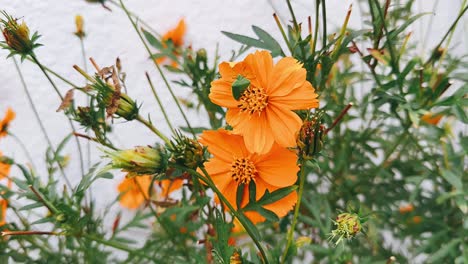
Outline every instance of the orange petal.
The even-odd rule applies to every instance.
[[[274,67],[272,71],[271,78],[267,92],[271,96],[283,96],[290,93],[294,89],[301,87],[306,80],[306,71],[299,62],[295,58],[287,57],[280,60]]]
[[[3,123],[8,123],[12,121],[15,117],[16,115],[14,111],[13,111],[11,107],[10,106],[7,110],[7,111],[3,120]]]
[[[199,142],[208,147],[208,151],[214,156],[230,164],[234,159],[236,157],[247,157],[248,153],[245,147],[242,136],[234,135],[223,129],[220,129],[216,131],[203,131],[203,132],[199,140]]]
[[[296,135],[302,125],[302,120],[294,112],[287,110],[281,109],[272,105],[267,108],[267,113],[268,123],[271,127],[275,142],[276,142],[283,147],[294,147],[296,144]]]
[[[264,206],[264,208],[274,212],[279,217],[283,217],[291,211],[296,203],[297,203],[298,197],[297,193],[298,192],[294,191],[290,193],[290,194],[283,198],[271,204]]]
[[[255,166],[259,173],[259,177],[268,184],[278,187],[285,187],[293,185],[297,179],[297,174],[299,170],[299,166],[297,164],[297,157],[295,153],[285,148],[283,148],[275,144],[271,151],[266,155],[259,155],[255,162]]]
[[[220,190],[223,195],[233,207],[237,210],[236,199],[238,184],[234,181],[229,182],[224,189]]]
[[[270,52],[266,51],[256,51],[256,52],[247,56],[244,61],[248,66],[253,75],[255,75],[259,86],[265,89],[268,85],[268,81],[273,68],[273,61]]]
[[[233,127],[233,132],[237,134],[243,135],[246,148],[251,153],[257,153],[261,154],[266,153],[270,150],[274,142],[274,138],[264,112],[259,115],[255,114],[251,115],[245,112],[242,112],[238,109],[229,109],[226,115],[226,119],[227,123]]]
[[[238,74],[239,73],[235,71],[234,68],[237,64],[237,63],[226,62],[222,62],[219,66],[219,71],[222,79],[229,82],[230,80],[231,84],[232,84],[237,76]]]
[[[269,104],[273,105],[277,107],[292,110],[296,110],[305,109],[318,108],[319,104],[319,100],[317,99],[318,95],[316,94],[314,89],[310,83],[307,80],[302,86],[296,89],[292,90],[289,94],[282,96],[271,96],[269,99]]]
[[[236,108],[239,104],[239,102],[234,99],[232,92],[232,82],[228,82],[223,79],[219,79],[221,80],[216,80],[211,83],[211,88],[209,96],[210,99],[213,103],[223,107],[232,108]]]
[[[178,179],[171,179],[161,180],[160,182],[161,188],[161,192],[162,196],[166,198],[173,192],[180,189],[183,185],[184,180],[180,178],[176,178]]]
[[[230,183],[232,179],[230,175],[230,168],[231,164],[217,158],[212,158],[207,162],[205,163],[205,167],[211,178],[217,187],[218,189],[223,190],[225,189],[226,185]]]
[[[176,46],[181,46],[183,43],[183,38],[185,34],[186,30],[186,24],[184,19],[181,19],[178,24],[175,30],[173,37],[173,41]]]

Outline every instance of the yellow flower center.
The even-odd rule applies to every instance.
[[[237,158],[231,165],[231,177],[239,184],[249,184],[251,180],[254,180],[258,173],[257,169],[256,169],[254,164],[250,159],[246,158]]]
[[[249,86],[251,87],[246,89],[239,100],[240,104],[238,106],[241,110],[242,112],[247,111],[251,114],[255,113],[256,111],[259,115],[264,109],[268,103],[268,96],[262,88]]]

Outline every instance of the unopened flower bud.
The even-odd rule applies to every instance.
[[[343,239],[348,239],[353,238],[356,234],[360,232],[362,228],[360,219],[358,215],[353,213],[343,213],[338,215],[335,222],[336,228],[332,231],[331,235],[331,239],[338,238],[335,244],[339,244]]]
[[[116,114],[121,117],[129,121],[134,119],[138,116],[139,110],[139,109],[135,101],[128,96],[127,94],[123,93],[120,94],[120,99],[118,103]]]
[[[30,39],[29,33],[29,29],[24,20],[20,25],[17,20],[9,15],[4,11],[0,12],[2,13],[5,19],[0,19],[0,23],[2,26],[2,32],[6,43],[12,51],[12,54],[19,54],[23,56],[30,54],[35,47],[40,46],[40,44],[33,43],[40,37],[35,33]]]
[[[60,223],[62,223],[66,221],[67,220],[67,216],[63,213],[61,213],[55,216],[55,220]]]
[[[145,146],[147,147],[139,146],[132,149],[109,152],[106,153],[112,160],[110,166],[111,168],[118,169],[122,169],[123,171],[130,172],[142,175],[147,174],[151,175],[167,171],[166,170],[166,155],[164,149],[160,147],[154,147]]]
[[[73,33],[80,38],[82,38],[86,35],[84,31],[84,20],[82,16],[80,15],[76,15],[75,18],[76,32]]]
[[[205,61],[207,58],[207,54],[206,50],[202,48],[203,49],[198,50],[197,53],[197,58],[200,60]]]

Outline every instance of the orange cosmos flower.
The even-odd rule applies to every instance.
[[[118,190],[120,194],[120,204],[124,207],[131,209],[135,209],[142,205],[149,197],[149,190],[151,183],[151,176],[147,175],[135,176],[129,173],[119,185]]]
[[[3,120],[0,121],[0,138],[4,137],[6,136],[8,131],[8,127],[10,123],[15,117],[15,112],[10,108],[8,108]]]
[[[424,123],[436,126],[440,121],[442,119],[443,115],[439,114],[433,115],[435,114],[430,113],[426,113],[421,117],[421,121],[426,122]]]
[[[170,40],[173,44],[175,48],[181,47],[184,43],[183,39],[186,31],[186,25],[184,19],[181,19],[176,27],[172,29],[167,32],[162,36],[163,46],[166,47],[167,45],[166,43]],[[164,62],[166,58],[164,57],[156,59],[156,62],[159,64]],[[171,65],[176,66],[177,64],[174,60]],[[177,52],[173,54],[177,55]]]
[[[178,179],[169,180],[171,179],[162,180],[158,181],[159,186],[161,187],[161,191],[160,195],[157,196],[160,198],[167,199],[171,193],[181,188],[183,184],[184,179],[180,178],[176,178]]]
[[[0,161],[0,179],[2,179],[9,175],[11,165],[6,163],[4,163]],[[3,154],[0,150],[0,158],[1,156],[2,158]]]
[[[233,127],[233,132],[244,136],[245,144],[249,152],[263,154],[269,152],[275,142],[284,147],[292,147],[296,145],[295,137],[302,124],[302,120],[293,110],[317,108],[319,105],[318,96],[310,83],[306,79],[307,72],[298,61],[291,57],[282,58],[275,66],[269,51],[258,51],[247,56],[242,62],[236,63],[222,62],[219,67],[221,78],[212,82],[209,97],[212,102],[228,109],[226,116],[227,123]],[[237,101],[234,97],[232,91],[232,85],[240,75],[249,80],[250,84]]]
[[[204,131],[199,141],[204,145],[208,147],[208,151],[214,156],[209,161],[205,163],[205,167],[214,183],[235,209],[237,209],[236,202],[236,195],[238,187],[242,184],[248,185],[253,180],[256,185],[256,200],[259,200],[264,194],[266,190],[272,192],[280,188],[291,186],[296,182],[299,168],[296,163],[297,159],[296,154],[276,144],[272,147],[270,151],[264,154],[253,153],[248,150],[242,136],[235,135],[225,130],[221,129],[217,131]],[[279,217],[285,216],[293,207],[297,200],[297,193],[294,191],[285,197],[271,204],[264,206],[264,208],[272,211]],[[266,219],[255,211],[248,211],[244,214],[256,224]],[[244,207],[247,204],[249,199],[248,188],[245,188],[244,196],[240,206]]]
[[[8,205],[8,200],[4,199],[0,199],[0,227],[1,227],[6,224],[6,213]],[[12,182],[9,178],[8,180],[7,185],[8,188],[11,188]],[[1,152],[0,155],[1,157]],[[0,177],[1,179],[1,175]]]
[[[1,227],[6,224],[6,212],[8,205],[8,204],[7,200],[1,199],[0,202],[0,227]]]

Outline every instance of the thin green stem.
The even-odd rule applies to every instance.
[[[269,262],[266,253],[261,244],[255,237],[254,232],[246,222],[247,221],[244,214],[240,213],[234,208],[217,187],[211,179],[208,173],[204,167],[200,168],[205,176],[203,176],[196,171],[191,169],[186,168],[187,172],[194,176],[195,176],[207,184],[216,194],[223,204],[227,206],[230,212],[237,218],[251,238],[260,252],[262,256],[264,263],[268,264]]]
[[[181,106],[179,101],[175,95],[172,88],[158,63],[154,60],[152,53],[138,28],[129,11],[124,5],[122,0],[120,0],[120,4],[122,9],[123,9],[134,28],[144,46],[157,69],[172,97],[183,117],[187,125],[187,126],[194,138],[196,138],[196,135],[193,129],[190,124],[186,115]]]
[[[327,32],[326,9],[326,1],[324,0],[322,0],[322,14],[323,26],[322,24],[323,30],[323,36],[322,43],[323,47],[326,47],[327,43]]]
[[[154,96],[157,102],[164,117],[168,125],[172,132],[173,133],[175,132],[173,127],[171,123],[159,97],[152,82],[148,73],[146,72],[145,74],[151,89]]]
[[[64,100],[64,98],[51,78],[45,69],[42,65],[37,58],[34,53],[31,53],[30,56],[38,67],[39,67],[50,83],[62,101]],[[78,138],[74,136],[79,156],[81,174],[83,177],[85,173],[84,170],[84,165],[83,154],[81,146]],[[70,126],[72,130],[72,133],[76,131],[76,129],[70,117],[66,116]]]
[[[301,168],[299,176],[299,181],[298,198],[296,206],[295,204],[295,209],[291,226],[288,233],[287,240],[287,244],[285,249],[283,253],[281,263],[285,263],[286,259],[287,253],[292,244],[294,236],[294,233],[297,222],[299,215],[300,207],[303,194],[304,187],[306,180],[306,171],[302,165]]]
[[[426,61],[424,65],[426,66],[427,65],[431,62],[438,50],[445,40],[450,34],[450,32],[454,31],[459,21],[463,16],[468,9],[468,4],[459,14],[446,33],[441,40],[436,46],[433,50],[433,51],[430,58]]]
[[[150,122],[139,115],[138,115],[136,119],[138,121],[144,125],[148,128],[164,141],[165,143],[170,144],[171,144],[169,139],[161,132],[156,128]]]
[[[129,12],[132,17],[136,19],[149,30],[158,37],[162,37],[161,36],[155,29],[151,27],[151,25],[143,20],[137,15],[132,12]],[[120,4],[113,0],[108,0],[110,3],[119,8],[123,10],[124,10],[122,6]]]
[[[382,11],[382,7],[381,9],[379,2],[375,0],[376,10],[377,8],[382,23],[383,33],[384,31],[387,40],[386,43],[389,50],[390,55],[392,63],[392,68],[393,72],[398,76],[400,72],[399,67],[398,57],[396,55],[394,48],[393,40],[389,37],[389,33],[385,21],[386,17]],[[400,92],[403,93],[403,86],[401,82],[397,80],[397,83],[399,87]]]
[[[279,29],[286,44],[288,48],[291,53],[292,56],[293,54],[293,49],[283,28],[281,22],[276,13],[272,15],[273,16]]]
[[[22,73],[16,60],[16,59],[13,58],[14,63],[16,69],[18,73],[23,87],[28,99],[29,103],[39,125],[43,135],[50,149],[54,154],[55,156],[56,152],[55,149],[44,125],[32,99],[32,97],[28,89]],[[56,159],[55,160],[64,179],[68,186],[69,187],[71,188],[72,186],[69,180],[64,171],[63,167],[60,162]]]
[[[43,65],[41,66],[48,72],[62,81],[74,88],[78,88],[79,89],[80,87],[76,85],[56,72],[47,67]],[[5,44],[0,42],[0,47],[6,49],[9,47]],[[33,63],[34,61],[32,58],[28,57],[25,58]]]
[[[298,25],[295,15],[294,11],[290,2],[290,0],[286,0],[288,8],[292,18],[295,29],[296,28],[297,30],[299,26]]]
[[[84,40],[83,36],[80,36],[79,38],[80,42],[81,56],[82,54],[83,63],[83,67],[86,72],[88,71],[87,65],[87,61],[86,50],[84,44]],[[87,169],[89,170],[91,167],[91,144],[89,140],[87,142],[86,140],[86,144],[87,164]],[[92,190],[90,187],[88,190],[88,194],[91,201],[93,200],[92,195]],[[89,136],[90,136],[90,132],[88,131],[85,133]],[[88,108],[90,105],[90,100],[88,100]],[[87,84],[87,80],[85,78],[85,85]]]
[[[314,59],[316,51],[317,40],[318,38],[319,20],[319,6],[320,0],[316,0],[316,6],[315,23],[315,27],[313,40],[312,51],[312,59]]]
[[[43,205],[47,207],[51,213],[55,214],[59,213],[59,210],[50,202],[44,199],[44,198],[41,193],[34,188],[34,186],[30,185],[29,186],[30,190],[34,193],[40,202],[44,204]]]

